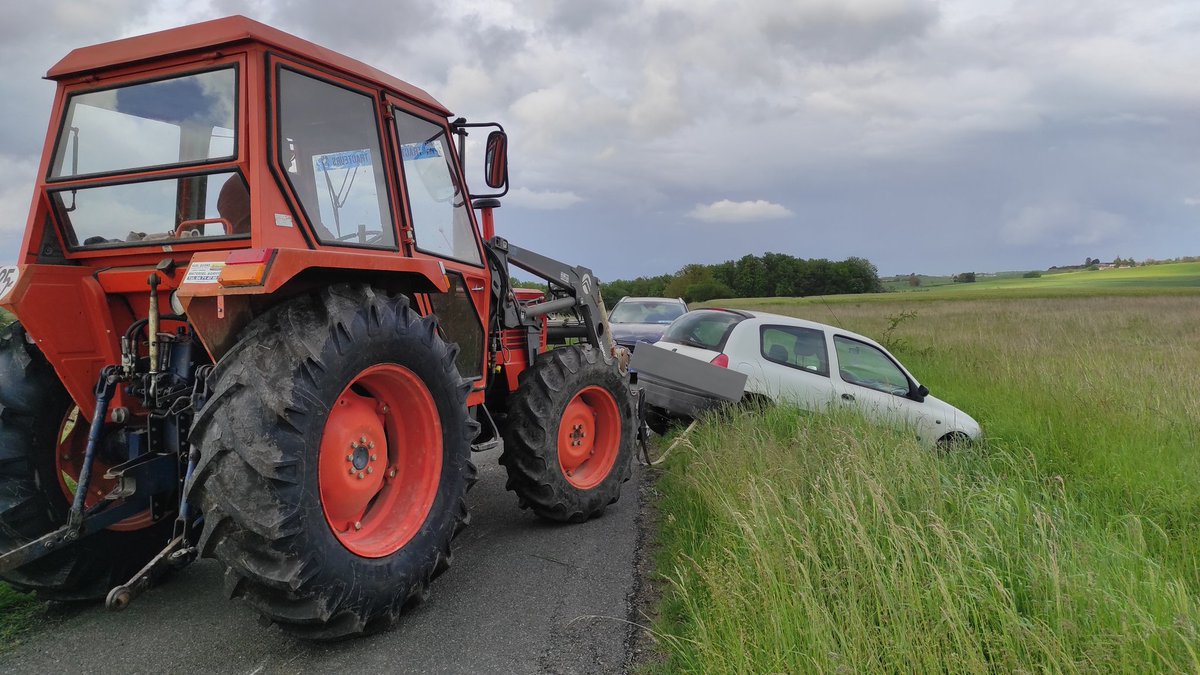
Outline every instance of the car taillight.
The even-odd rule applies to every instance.
[[[721,353],[711,360],[710,363],[719,367],[728,368],[729,360],[728,355]]]

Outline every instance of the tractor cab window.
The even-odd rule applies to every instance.
[[[240,172],[231,171],[211,174],[51,191],[50,196],[65,225],[69,245],[73,248],[121,247],[130,245],[183,243],[192,238],[232,236],[246,237],[250,236],[249,215],[249,190]]]
[[[470,218],[465,194],[457,181],[446,133],[441,126],[396,109],[396,126],[400,146],[405,184],[408,197],[416,246],[424,252],[477,265],[481,264],[480,253]]]
[[[279,71],[280,125],[279,161],[291,186],[299,197],[306,216],[322,243],[394,248],[396,240],[388,202],[386,180],[377,121],[375,100],[368,95],[282,67]]]
[[[69,95],[50,170],[48,193],[71,249],[173,244],[174,240],[226,237],[249,237],[249,191],[243,176],[237,170],[205,166],[235,160],[237,152],[237,68],[232,65],[208,71],[133,83]],[[140,174],[148,169],[181,168],[172,176],[147,178]],[[102,175],[112,177],[101,184],[81,184],[78,179]]]
[[[233,159],[236,147],[236,72],[232,66],[217,70],[71,95],[57,140],[55,158],[49,175],[52,180]]]

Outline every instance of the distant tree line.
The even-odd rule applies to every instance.
[[[761,256],[747,255],[737,260],[711,265],[689,264],[674,274],[606,282],[602,285],[606,304],[611,306],[623,296],[681,297],[688,302],[701,302],[719,298],[784,297],[881,292],[885,290],[874,265],[862,257],[851,257],[841,261],[797,258],[786,254],[768,253]]]

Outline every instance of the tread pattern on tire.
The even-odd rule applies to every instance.
[[[500,459],[508,474],[507,489],[516,492],[521,508],[530,508],[539,516],[553,521],[579,523],[600,515],[620,497],[621,485],[630,479],[635,435],[635,423],[628,381],[615,367],[604,362],[597,351],[589,345],[573,345],[557,348],[540,354],[533,365],[520,374],[518,390],[510,396],[504,451]],[[621,416],[621,439],[617,458],[609,476],[591,490],[582,490],[571,485],[563,475],[557,457],[557,432],[564,408],[575,394],[587,385],[599,385],[609,390],[616,398]]]
[[[468,446],[480,427],[466,413],[467,384],[453,365],[458,348],[441,340],[434,316],[422,317],[410,308],[407,297],[382,295],[370,287],[340,284],[279,305],[253,321],[210,376],[211,397],[193,423],[191,438],[202,453],[188,495],[204,511],[205,525],[199,544],[202,555],[219,559],[226,565],[225,592],[248,602],[264,616],[292,634],[311,639],[338,639],[381,629],[393,623],[405,609],[426,597],[429,582],[451,563],[450,539],[470,521],[464,496],[476,477]],[[321,527],[333,538],[314,493],[306,493],[308,461],[315,463],[320,437],[311,438],[314,429],[323,429],[327,408],[318,395],[336,361],[349,358],[364,345],[388,339],[388,333],[418,339],[446,380],[441,386],[464,418],[458,428],[450,428],[443,409],[443,444],[455,444],[454,468],[463,483],[443,509],[449,511],[445,536],[400,575],[386,565],[363,562],[365,578],[340,578],[331,570],[332,558],[316,547]],[[422,532],[428,529],[443,498],[440,493]],[[439,383],[426,381],[436,401]],[[410,545],[383,561],[409,551]]]

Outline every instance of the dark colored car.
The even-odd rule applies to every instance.
[[[613,308],[609,315],[609,322],[613,337],[616,343],[632,351],[638,342],[654,343],[660,339],[668,326],[676,319],[688,311],[686,303],[680,298],[634,297],[623,297]]]

